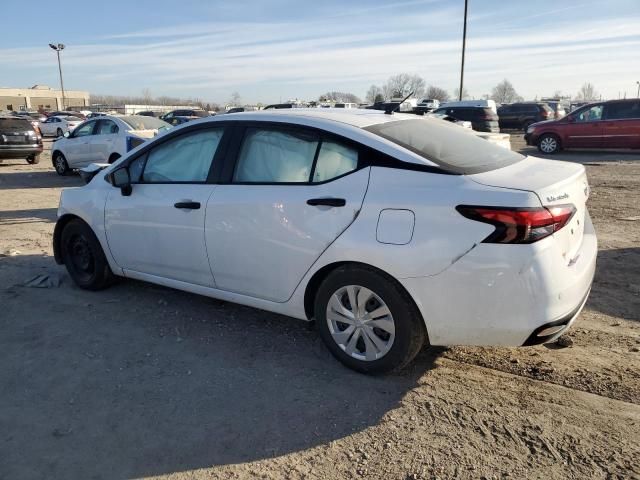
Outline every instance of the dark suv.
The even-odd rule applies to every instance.
[[[532,124],[541,121],[549,120],[555,118],[555,111],[545,103],[541,102],[522,102],[520,103],[506,104],[499,107],[497,111],[498,112],[500,129],[521,129],[526,130]]]
[[[162,120],[167,121],[172,118],[178,116],[187,117],[198,117],[202,118],[210,116],[210,113],[204,110],[200,109],[180,109],[178,110],[174,110],[167,113],[159,117]]]
[[[37,128],[32,125],[30,121],[22,117],[16,116],[0,116],[0,159],[17,159],[22,158],[26,159],[28,163],[33,164],[39,163],[39,156],[43,150],[42,136]]]
[[[499,128],[498,117],[491,108],[486,107],[460,106],[441,107],[431,112],[434,114],[443,114],[458,120],[471,121],[473,130],[485,132],[499,133]]]

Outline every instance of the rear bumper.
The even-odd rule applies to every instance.
[[[6,159],[19,158],[25,158],[32,155],[38,155],[42,153],[43,149],[43,145],[27,145],[23,146],[13,145],[8,146],[0,146],[0,158]]]
[[[400,281],[412,296],[422,313],[432,345],[493,345],[514,346],[551,341],[568,328],[578,315],[588,296],[595,271],[597,251],[597,239],[590,219],[587,213],[583,239],[580,249],[571,261],[563,259],[557,242],[551,237],[527,246],[478,244],[441,274],[429,277],[401,279]],[[561,325],[565,326],[557,331],[543,332],[548,328]]]

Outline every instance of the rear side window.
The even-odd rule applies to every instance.
[[[232,181],[239,183],[307,183],[310,177],[316,152],[320,139],[315,135],[303,132],[256,128],[247,128]]]
[[[457,125],[428,118],[412,119],[387,122],[367,127],[365,129],[409,150],[438,165],[449,172],[461,174],[470,174],[490,171],[516,163],[524,159],[524,156],[489,142],[479,137],[472,132],[468,132]]]
[[[206,181],[215,154],[223,134],[223,128],[218,128],[185,134],[167,141],[152,149],[149,153],[142,177],[143,183],[163,183],[186,182],[200,183]]]
[[[330,141],[323,141],[320,148],[317,159],[313,177],[313,182],[315,183],[327,181],[358,169],[358,151],[338,143]]]
[[[623,102],[619,103],[612,103],[606,105],[606,118],[610,120],[619,119],[640,119],[640,102]]]
[[[28,131],[34,130],[32,126],[28,121],[22,119],[4,118],[0,118],[0,133],[14,133]]]

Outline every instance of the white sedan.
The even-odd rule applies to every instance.
[[[169,124],[156,118],[136,115],[128,116],[105,116],[94,118],[78,125],[74,131],[56,139],[52,146],[52,163],[57,173],[64,176],[71,170],[79,169],[93,163],[112,163],[132,149],[160,133],[171,128]]]
[[[50,136],[61,137],[65,134],[74,130],[77,126],[83,122],[81,118],[70,116],[52,116],[38,123],[43,136]]]
[[[137,279],[316,322],[320,335],[334,356],[348,366],[362,372],[378,373],[397,369],[411,361],[423,345],[531,345],[552,341],[573,323],[587,299],[595,270],[597,240],[586,206],[589,190],[583,165],[522,156],[437,119],[363,110],[298,109],[286,111],[241,113],[192,121],[140,146],[96,175],[87,186],[62,191],[53,242],[55,257],[79,287],[96,291],[110,285],[118,276]]]

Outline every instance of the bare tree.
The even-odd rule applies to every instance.
[[[469,99],[470,95],[468,91],[465,87],[463,87],[462,94],[462,100]],[[460,98],[459,93],[459,88],[455,88],[453,91],[453,97],[456,101]]]
[[[231,95],[229,102],[229,105],[234,106],[239,106],[241,101],[241,96],[238,91],[234,91]]]
[[[361,100],[357,95],[347,92],[331,91],[324,94],[319,97],[319,101],[324,101],[346,103],[361,103]]]
[[[436,99],[441,102],[445,102],[449,100],[449,96],[448,92],[444,89],[436,86],[430,85],[427,89],[424,95],[424,98],[432,99]]]
[[[506,79],[505,79],[497,85],[492,89],[491,97],[495,102],[503,104],[504,103],[511,103],[521,101],[524,99],[518,95],[515,89],[511,83]]]
[[[144,105],[148,105],[147,106],[151,104],[152,98],[150,91],[147,87],[142,90],[142,94]]]
[[[424,79],[418,75],[413,75],[405,73],[402,73],[397,75],[391,76],[383,87],[383,91],[385,98],[390,99],[394,97],[399,97],[403,98],[407,96],[411,93],[416,97],[422,97],[425,91],[426,83]]]
[[[384,99],[382,92],[382,88],[376,85],[371,85],[366,94],[365,99],[367,102],[371,103],[375,103],[380,96]]]
[[[587,101],[592,101],[597,99],[600,95],[596,91],[594,85],[588,82],[583,84],[576,96],[576,100]]]

